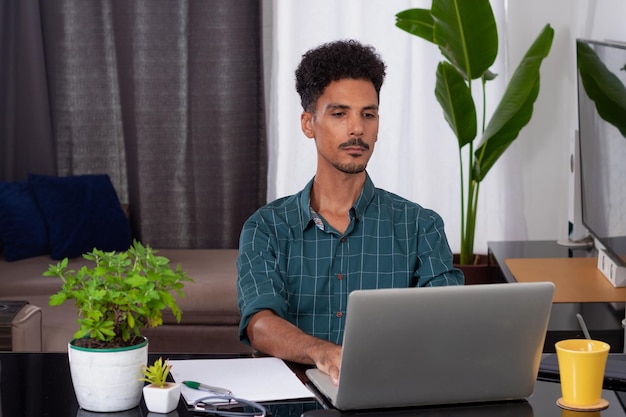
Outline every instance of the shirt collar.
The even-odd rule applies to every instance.
[[[363,188],[352,209],[356,218],[358,219],[363,216],[367,207],[373,198],[375,193],[375,187],[368,173],[366,171],[366,177]],[[313,223],[313,219],[310,207],[310,195],[314,180],[314,178],[312,178],[302,191],[300,197],[300,205],[301,215],[303,220],[302,224],[303,230]]]

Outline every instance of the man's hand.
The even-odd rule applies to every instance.
[[[286,360],[303,364],[314,365],[323,372],[330,376],[334,384],[338,385],[342,347],[333,343],[305,333],[287,321],[279,317],[269,310],[263,310],[253,315],[247,327],[247,333],[251,343],[254,348],[266,354]]]
[[[340,346],[324,340],[318,339],[314,345],[309,350],[309,355],[314,361],[317,368],[330,376],[334,385],[338,385],[339,379],[339,373],[342,349]]]

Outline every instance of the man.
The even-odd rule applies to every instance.
[[[315,365],[337,383],[348,293],[355,289],[421,286],[458,285],[463,283],[463,274],[452,266],[452,256],[445,234],[442,220],[436,213],[388,192],[375,188],[365,169],[377,142],[379,123],[379,94],[385,75],[385,65],[373,48],[351,40],[325,44],[306,53],[296,71],[296,87],[302,102],[301,128],[306,137],[314,140],[317,150],[317,167],[315,176],[300,193],[274,201],[260,209],[244,224],[240,240],[240,254],[237,262],[239,302],[241,313],[240,338],[266,354],[296,362]]]

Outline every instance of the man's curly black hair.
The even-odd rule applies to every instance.
[[[301,62],[295,72],[296,78],[296,89],[301,98],[301,103],[304,110],[313,113],[315,104],[326,88],[331,82],[346,79],[363,79],[372,81],[378,97],[380,99],[380,90],[385,77],[386,65],[373,47],[362,44],[355,40],[341,40],[324,44],[305,53]]]

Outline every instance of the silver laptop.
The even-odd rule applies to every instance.
[[[351,293],[348,300],[339,385],[334,386],[327,375],[316,369],[309,369],[306,373],[309,379],[333,406],[341,410],[352,410],[457,403],[467,403],[524,399],[532,394],[537,376],[552,304],[554,284],[547,282],[395,289],[359,290]]]

